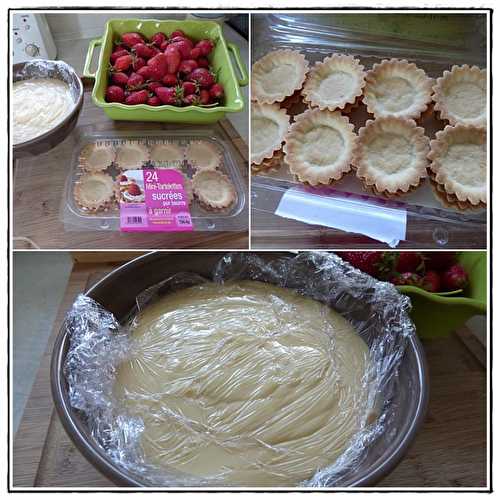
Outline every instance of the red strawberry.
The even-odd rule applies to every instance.
[[[132,67],[135,72],[136,72],[147,64],[144,58],[140,57],[136,57],[133,62]]]
[[[178,69],[179,72],[185,75],[190,74],[193,70],[197,68],[198,66],[197,62],[193,60],[188,59],[182,61],[179,66]]]
[[[163,53],[160,53],[155,56],[147,61],[147,64],[150,69],[151,75],[150,79],[157,81],[161,81],[163,77],[168,71],[168,65],[166,57]]]
[[[135,91],[131,92],[127,98],[126,97],[125,103],[131,105],[145,104],[149,98],[149,94],[147,90],[141,90],[139,91]]]
[[[122,175],[119,176],[118,179],[119,182],[124,182],[128,181],[128,180],[127,176],[126,176],[122,174]]]
[[[177,78],[175,74],[172,74],[168,73],[163,77],[162,81],[164,85],[168,87],[177,85]]]
[[[178,70],[181,59],[181,55],[178,49],[174,45],[170,45],[165,49],[164,55],[166,62],[166,69],[165,73],[175,74]]]
[[[213,84],[210,89],[210,94],[213,99],[218,100],[222,98],[224,94],[224,89],[222,85],[218,83]]]
[[[158,32],[159,33],[155,33],[151,38],[151,42],[158,47],[161,47],[162,43],[166,41],[166,36],[164,33]]]
[[[148,98],[147,104],[153,106],[160,106],[162,105],[162,101],[160,100],[158,96],[155,95]]]
[[[178,90],[174,87],[157,87],[154,91],[159,98],[163,104],[167,104],[174,105],[178,102]]]
[[[205,57],[201,57],[197,60],[199,68],[200,67],[206,68],[209,68],[209,61]]]
[[[107,102],[117,102],[121,103],[124,102],[125,98],[125,94],[123,88],[120,87],[115,85],[110,85],[106,90],[106,92],[105,97]]]
[[[468,284],[468,274],[460,264],[455,264],[446,271],[441,275],[442,281],[443,289],[447,291],[451,291],[465,288]]]
[[[394,253],[396,261],[395,266],[395,271],[400,273],[409,272],[415,272],[419,271],[423,269],[423,263],[422,254],[418,252],[396,252]]]
[[[351,265],[372,276],[377,277],[381,277],[381,266],[382,266],[384,257],[383,252],[339,252],[339,256],[350,263]]]
[[[112,54],[111,53],[110,60],[111,64],[114,64],[119,57],[128,55],[130,53],[126,50],[124,49],[120,49],[116,50],[116,48]]]
[[[436,271],[430,270],[426,272],[423,278],[422,287],[426,290],[430,292],[435,293],[439,292],[441,288],[441,279],[439,275]]]
[[[185,41],[189,43],[191,45],[193,45],[193,43],[190,38],[189,38],[185,35],[174,35],[176,36],[171,36],[170,41],[172,43],[176,43],[180,41]]]
[[[192,94],[185,96],[182,100],[183,103],[189,106],[190,105],[196,105],[200,104],[200,97],[195,94]]]
[[[161,51],[164,52],[170,43],[170,41],[169,40],[165,40],[165,41],[161,43],[160,48]]]
[[[413,286],[422,287],[423,279],[422,277],[415,273],[409,272],[404,272],[406,273],[399,274],[391,278],[391,282],[395,285],[399,286],[402,285],[409,285]]]
[[[426,268],[438,271],[442,271],[447,269],[456,263],[456,252],[448,252],[436,251],[434,252],[425,252],[424,256]]]
[[[212,86],[215,82],[214,77],[211,72],[204,68],[195,68],[189,75],[189,79],[198,82],[201,87],[208,88]]]
[[[121,86],[124,87],[127,85],[128,81],[128,75],[122,72],[117,72],[115,73],[111,73],[111,82],[115,85]]]
[[[162,83],[158,82],[149,82],[147,86],[147,87],[152,93],[157,88],[163,86]]]
[[[196,93],[197,87],[195,83],[193,82],[186,81],[182,83],[182,87],[184,95],[185,96]]]
[[[139,75],[143,76],[145,80],[148,80],[152,78],[152,68],[146,65],[140,68],[136,71]]]
[[[202,54],[201,49],[197,47],[191,49],[190,55],[190,59],[194,59],[195,60],[199,58]]]
[[[171,33],[170,38],[181,37],[186,37],[185,33],[182,30],[178,29],[180,30],[175,30],[175,31]]]
[[[145,58],[143,59],[148,59],[154,56],[155,54],[155,50],[151,47],[147,45],[144,43],[136,43],[132,48],[133,51],[140,57]]]
[[[180,52],[182,60],[183,59],[188,59],[190,56],[191,50],[193,47],[191,42],[186,39],[182,38],[172,42],[169,46],[172,46],[176,48]]]
[[[129,194],[133,196],[137,196],[141,194],[141,190],[139,186],[137,184],[133,183],[128,187],[128,189],[127,190]]]
[[[133,72],[128,79],[127,83],[127,87],[132,90],[137,88],[141,86],[144,82],[144,77],[141,75],[137,73]]]
[[[203,39],[198,42],[195,46],[196,48],[200,48],[202,55],[207,56],[213,49],[214,45],[212,41],[208,39]]]
[[[201,89],[200,94],[200,98],[199,100],[200,104],[205,105],[207,105],[211,103],[212,101],[212,97],[210,92],[206,89]]]
[[[132,32],[128,32],[130,33],[126,33],[121,36],[121,42],[128,47],[132,47],[136,44],[140,43],[144,43],[144,40],[142,36],[138,33]]]
[[[116,71],[121,71],[119,72],[125,71],[132,65],[133,61],[133,57],[129,54],[125,55],[124,55],[117,58],[112,68]]]

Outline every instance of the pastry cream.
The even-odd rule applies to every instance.
[[[143,419],[142,447],[147,462],[227,485],[246,486],[292,486],[312,477],[316,470],[332,463],[345,450],[350,439],[362,427],[367,408],[365,385],[363,381],[368,361],[368,347],[347,320],[325,305],[290,290],[259,282],[241,281],[222,285],[211,283],[195,286],[169,294],[145,309],[137,318],[132,329],[133,356],[119,366],[114,392],[133,415]]]
[[[48,78],[42,78],[19,81],[14,83],[12,97],[13,121],[13,144],[18,144],[35,138],[49,131],[65,118],[74,106],[69,86],[61,80]]]

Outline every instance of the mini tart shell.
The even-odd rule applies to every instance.
[[[474,144],[484,147],[484,168],[486,171],[486,129],[479,127],[460,125],[453,126],[447,125],[445,129],[436,133],[436,138],[430,142],[431,148],[427,158],[431,161],[429,168],[432,178],[436,184],[443,186],[444,192],[453,197],[459,202],[468,203],[472,205],[486,204],[487,200],[487,195],[486,182],[481,186],[468,186],[456,179],[456,173],[450,172],[443,163],[443,159],[452,145],[469,144]],[[470,173],[470,165],[464,164],[464,170]]]
[[[114,147],[110,145],[91,143],[84,146],[80,152],[79,160],[81,168],[87,172],[102,172],[112,165],[116,157],[116,152]]]
[[[411,190],[419,186],[427,176],[427,155],[429,151],[429,140],[425,135],[425,131],[422,127],[418,127],[413,120],[393,117],[387,117],[374,120],[368,120],[363,128],[359,130],[357,143],[353,157],[353,165],[356,170],[356,175],[366,187],[370,188],[374,193],[389,197],[406,194]],[[370,163],[369,158],[368,146],[377,138],[385,135],[403,137],[413,145],[414,163],[409,167],[405,159],[400,171],[386,172]]]
[[[74,189],[74,198],[77,204],[84,210],[90,212],[95,212],[107,210],[113,206],[115,201],[118,197],[119,190],[116,183],[110,175],[98,172],[96,173],[84,173],[75,184]],[[99,198],[92,197],[91,195],[87,194],[87,190],[93,191],[92,190],[89,185],[92,182],[102,183],[107,191],[106,195]]]
[[[252,100],[262,103],[282,102],[286,97],[293,95],[295,91],[301,89],[305,80],[308,71],[309,65],[304,55],[298,51],[286,49],[270,52],[254,63],[252,67],[252,75],[251,92]],[[266,91],[263,87],[263,82],[265,82],[272,70],[281,65],[289,65],[293,67],[295,74],[293,75],[288,74],[286,79],[282,81],[282,87],[273,91]]]
[[[194,194],[199,200],[202,205],[208,208],[219,209],[223,209],[232,205],[236,199],[236,192],[230,179],[224,174],[218,171],[212,170],[204,170],[196,173],[193,177],[192,182],[192,186]]]
[[[172,142],[167,142],[165,143],[158,143],[151,146],[149,160],[157,168],[161,168],[182,169],[182,164],[184,160],[184,148]]]
[[[117,167],[121,170],[127,170],[142,169],[144,164],[149,161],[149,149],[147,146],[135,141],[128,141],[116,147],[116,160]]]
[[[290,125],[290,118],[287,114],[285,109],[281,109],[278,104],[262,104],[254,102],[251,107],[251,115],[252,123],[254,119],[261,118],[268,119],[277,125],[278,129],[276,137],[269,138],[269,143],[266,148],[258,152],[254,151],[254,128],[252,124],[252,141],[251,164],[260,165],[264,160],[272,158],[275,152],[281,149]]]
[[[313,109],[296,116],[296,121],[292,124],[286,137],[283,149],[285,156],[285,161],[288,165],[291,173],[301,181],[313,186],[321,184],[329,184],[340,179],[351,170],[351,159],[356,140],[356,136],[353,131],[354,127],[347,118],[337,111],[333,112],[326,110]],[[315,151],[313,144],[309,143],[304,139],[306,135],[318,127],[332,129],[337,133],[343,142],[343,151],[339,156],[337,152],[331,152],[332,163],[324,165],[314,165],[302,157],[302,152],[308,147]]]
[[[195,141],[191,141],[185,150],[185,157],[188,162],[196,171],[215,170],[221,166],[223,162],[223,156],[220,148],[208,141],[200,140]]]
[[[348,104],[353,105],[356,103],[357,97],[362,95],[365,84],[365,77],[366,73],[359,60],[351,56],[340,54],[335,54],[326,58],[321,62],[317,62],[310,70],[306,81],[302,91],[305,103],[312,107],[318,107],[321,109],[328,109],[332,111],[345,108]],[[340,98],[333,99],[320,93],[320,87],[322,82],[327,78],[336,72],[349,73],[353,79],[352,88]]]
[[[463,125],[471,125],[481,127],[486,127],[486,120],[487,110],[485,105],[484,112],[480,116],[473,118],[462,117],[453,110],[453,106],[449,104],[447,97],[450,87],[459,83],[468,83],[472,82],[483,88],[486,101],[486,69],[482,70],[476,66],[471,67],[467,65],[460,66],[454,65],[450,71],[444,71],[443,76],[437,79],[436,83],[433,87],[433,93],[432,98],[435,104],[434,109],[440,115],[440,119],[446,120],[452,125],[462,124]]]
[[[418,118],[427,108],[428,104],[431,100],[432,88],[432,79],[428,77],[424,71],[406,60],[390,59],[374,64],[372,69],[366,73],[366,82],[363,101],[366,104],[368,112],[378,118],[386,116],[396,116],[402,118]],[[415,97],[414,101],[403,110],[393,111],[385,109],[378,96],[383,94],[383,81],[394,78],[406,80],[413,89],[412,93]]]

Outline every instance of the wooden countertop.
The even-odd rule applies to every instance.
[[[191,248],[216,249],[248,249],[248,231],[233,232],[195,231],[191,233],[124,233],[109,231],[82,231],[78,230],[66,231],[60,216],[60,211],[66,179],[76,138],[75,130],[65,141],[46,153],[32,158],[16,159],[13,177],[13,226],[14,248],[71,249],[168,249]],[[102,111],[93,104],[89,89],[86,89],[84,99],[84,104],[76,127],[91,126],[98,130],[115,130],[124,131],[143,130],[188,129],[188,126],[147,122],[117,122],[110,119]],[[216,125],[218,133],[231,145],[235,160],[244,180],[248,183],[248,147],[228,120],[223,120]]]
[[[464,330],[446,338],[423,342],[429,366],[430,378],[430,399],[429,408],[425,421],[409,451],[398,466],[378,485],[385,487],[467,487],[478,488],[486,486],[486,460],[487,456],[486,439],[486,390],[485,349]],[[106,264],[76,263],[63,299],[35,382],[14,441],[13,452],[13,486],[18,488],[29,487],[62,487],[69,488],[114,487],[112,483],[98,472],[81,454],[74,446],[65,432],[53,406],[50,390],[49,370],[53,344],[65,314],[73,302],[76,295],[85,290],[104,274],[116,266]]]

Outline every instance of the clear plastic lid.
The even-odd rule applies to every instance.
[[[473,15],[363,14],[320,13],[303,15],[287,14],[255,15],[252,23],[253,35],[252,63],[272,50],[283,49],[300,50],[312,64],[334,53],[344,53],[356,56],[367,69],[384,59],[399,58],[413,62],[434,79],[455,64],[486,66],[486,14]],[[452,244],[458,247],[467,246],[459,239],[477,231],[486,233],[487,210],[483,209],[461,211],[445,207],[438,201],[431,190],[430,184],[427,180],[422,186],[408,195],[398,198],[396,206],[407,211],[408,221],[406,241],[411,241],[418,232],[414,230],[419,225],[436,229],[427,232],[429,237],[424,244],[441,247]],[[282,236],[317,232],[321,227],[279,217],[275,213],[283,194],[289,189],[299,184],[282,161],[280,169],[263,171],[252,177],[252,215],[254,235],[263,235],[272,227],[279,227]],[[367,194],[359,180],[351,173],[338,182],[331,191],[334,196],[360,197],[368,211],[381,202],[391,205],[392,201]],[[425,114],[419,122],[430,139],[445,126],[432,114]],[[349,115],[349,119],[355,126],[356,133],[371,117],[363,106],[358,106]],[[300,102],[287,111],[292,114],[299,114],[307,108]],[[351,246],[348,241],[342,243]]]

